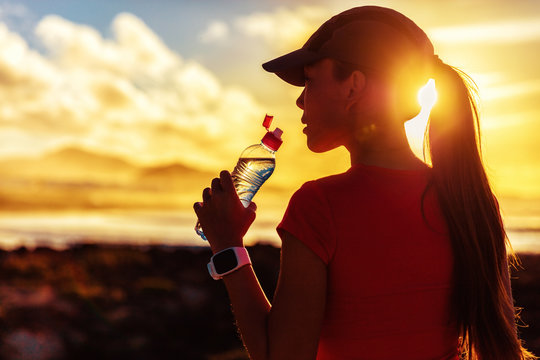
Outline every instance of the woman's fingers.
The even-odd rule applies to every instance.
[[[220,177],[221,185],[224,191],[228,192],[232,192],[236,191],[234,185],[231,175],[227,170],[223,170],[222,172],[221,170]]]
[[[207,202],[211,199],[212,191],[210,188],[206,188],[203,190],[202,199],[203,197],[203,202]]]
[[[222,189],[221,182],[219,178],[214,178],[211,183],[211,187],[212,193],[216,193],[217,192],[222,191]]]
[[[212,179],[210,188],[205,188],[202,195],[203,203],[207,203],[211,201],[214,196],[216,199],[221,197],[221,194],[235,193],[235,189],[231,174],[225,170],[220,173],[220,177]]]
[[[195,212],[197,215],[198,217],[200,209],[202,208],[202,202],[195,202],[193,206],[193,208]]]

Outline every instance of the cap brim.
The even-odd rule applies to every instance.
[[[315,62],[322,59],[323,56],[303,48],[302,48],[289,53],[264,63],[262,66],[264,70],[274,73],[286,82],[296,86],[304,86],[305,81],[304,76],[304,66]]]

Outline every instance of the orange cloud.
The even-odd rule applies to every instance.
[[[431,28],[428,32],[432,40],[436,42],[449,43],[458,43],[462,44],[469,43],[479,43],[483,44],[490,43],[510,43],[523,42],[540,39],[540,18],[529,18],[520,20],[496,22],[454,26],[437,28]]]

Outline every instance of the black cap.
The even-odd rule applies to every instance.
[[[433,58],[433,46],[424,32],[411,20],[399,12],[388,8],[373,6],[363,6],[347,10],[331,18],[319,27],[301,48],[267,62],[262,65],[265,70],[274,73],[287,82],[293,85],[304,86],[304,66],[325,58],[329,58],[355,65],[359,68],[383,70],[403,59],[403,55],[419,58]]]

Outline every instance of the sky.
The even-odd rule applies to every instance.
[[[247,146],[260,140],[264,133],[261,123],[266,113],[275,115],[274,125],[284,129],[284,144],[278,155],[276,171],[271,180],[275,185],[293,189],[309,179],[346,170],[349,165],[348,155],[342,148],[322,155],[307,151],[300,121],[301,111],[294,104],[302,89],[284,83],[261,68],[263,62],[299,47],[318,26],[331,16],[350,7],[369,4],[395,8],[413,19],[430,37],[440,58],[470,74],[479,86],[484,155],[490,177],[498,194],[505,197],[540,198],[540,109],[539,105],[540,89],[540,2],[536,0],[424,0],[352,1],[344,0],[294,1],[212,0],[190,1],[96,0],[90,1],[68,0],[0,1],[0,158],[36,156],[67,146],[76,146],[98,153],[118,156],[137,164],[147,165],[177,162],[216,173],[223,168],[232,168],[240,152]]]

